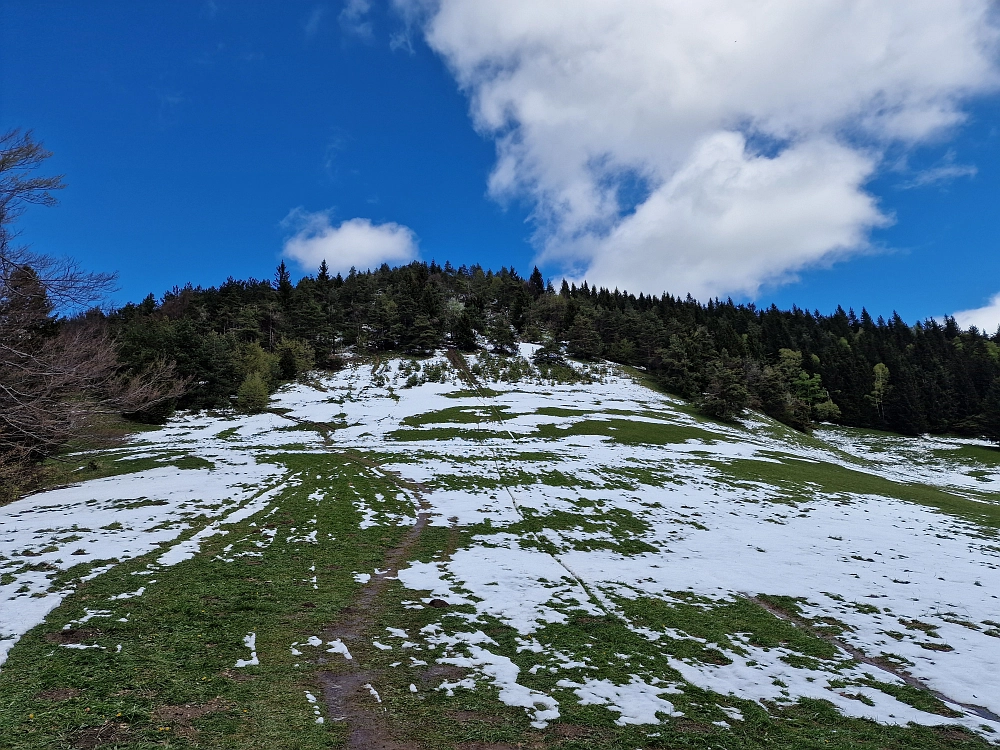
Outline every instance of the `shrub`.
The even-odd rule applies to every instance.
[[[267,408],[269,401],[269,394],[267,386],[264,380],[258,372],[254,371],[247,375],[237,391],[236,406],[238,410],[248,413],[258,413],[263,411]]]

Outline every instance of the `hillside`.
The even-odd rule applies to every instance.
[[[350,362],[336,373],[308,373],[274,393],[267,413],[183,412],[115,449],[74,454],[81,483],[24,498],[0,509],[0,731],[5,747],[415,748],[904,747],[980,747],[1000,739],[1000,542],[1000,453],[975,438],[907,437],[826,424],[805,435],[753,411],[739,425],[716,422],[644,383],[643,372],[599,361],[541,373],[528,358],[449,354],[420,359],[383,356]]]

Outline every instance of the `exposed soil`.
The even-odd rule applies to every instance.
[[[685,733],[704,734],[713,733],[719,731],[720,727],[714,725],[684,718],[671,721],[672,728]]]
[[[577,739],[592,736],[595,732],[590,728],[572,724],[558,723],[553,728],[556,735],[562,738]]]
[[[79,644],[85,641],[93,641],[104,634],[99,629],[83,628],[72,628],[46,634],[45,640],[51,643],[60,644]]]
[[[194,739],[199,731],[192,724],[193,720],[211,713],[227,709],[230,705],[218,697],[205,704],[163,705],[156,708],[152,714],[155,721],[165,725],[169,725],[175,735],[189,739]]]
[[[68,700],[77,697],[82,694],[82,690],[75,688],[55,688],[38,693],[35,698],[39,700],[57,701]]]
[[[101,726],[77,730],[70,738],[70,746],[76,750],[93,750],[105,745],[125,745],[129,739],[129,728],[127,724],[116,722],[108,722]]]

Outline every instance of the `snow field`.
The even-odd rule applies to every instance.
[[[966,498],[995,500],[1000,469],[972,451],[975,441],[877,436],[827,426],[808,439],[756,418],[744,428],[711,424],[687,413],[679,402],[645,388],[612,368],[593,368],[594,383],[561,384],[529,379],[484,382],[493,395],[479,397],[447,366],[435,380],[406,388],[412,365],[391,359],[378,367],[354,366],[322,379],[319,388],[302,383],[284,388],[271,404],[287,412],[239,418],[187,414],[135,439],[135,456],[170,447],[212,462],[214,469],[155,468],[32,496],[0,511],[0,664],[13,644],[73,590],[73,583],[53,587],[51,577],[84,562],[93,576],[117,562],[157,552],[156,566],[169,567],[200,554],[204,541],[274,507],[274,497],[298,479],[265,457],[279,449],[291,453],[344,451],[379,456],[383,469],[422,486],[434,526],[466,529],[470,542],[446,557],[406,564],[398,575],[413,608],[439,597],[449,602],[439,624],[410,635],[397,627],[372,642],[374,649],[470,670],[470,676],[436,686],[448,695],[489,685],[503,703],[523,709],[537,728],[559,718],[568,704],[605,706],[619,725],[657,724],[683,714],[685,682],[717,694],[718,726],[743,720],[733,700],[790,704],[803,697],[830,700],[843,715],[893,724],[960,724],[987,735],[1000,729],[1000,692],[994,689],[1000,656],[1000,547],[991,528],[889,495],[832,488],[818,471],[827,465],[899,483],[922,483]],[[857,661],[841,649],[831,658],[807,658],[787,645],[761,646],[747,633],[708,634],[679,616],[669,626],[648,622],[632,612],[651,600],[676,613],[693,601],[708,614],[757,594],[791,598],[802,621],[835,627],[837,638],[871,657],[884,657],[947,698],[951,717],[917,708],[897,698],[902,681],[894,672]],[[407,493],[358,493],[352,500],[364,529],[412,524],[417,510]],[[630,635],[613,655],[581,643],[556,645],[557,635],[583,618],[608,618]],[[259,528],[228,546],[220,561],[258,555],[276,540],[274,529]],[[315,518],[281,538],[298,551],[335,541],[319,533]],[[308,647],[353,660],[346,643],[314,637],[290,645],[294,656]],[[675,654],[688,640],[723,655],[716,662]],[[500,624],[517,634],[513,652],[483,632]],[[303,420],[334,425],[332,445],[300,426]],[[236,667],[259,665],[253,632]],[[780,486],[756,477],[755,466],[784,474]],[[154,580],[113,597],[141,596]],[[367,584],[373,574],[355,570],[356,583]],[[319,588],[314,564],[306,583]],[[85,618],[111,616],[96,609]]]

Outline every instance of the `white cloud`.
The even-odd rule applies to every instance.
[[[344,31],[370,41],[373,36],[373,24],[367,17],[371,7],[371,0],[346,0],[344,7],[339,15],[339,22]]]
[[[938,138],[963,121],[967,98],[996,88],[998,34],[989,0],[764,0],[756,2],[729,0],[636,0],[614,3],[596,0],[394,0],[405,19],[421,18],[427,43],[444,58],[470,101],[474,126],[497,141],[497,161],[488,186],[497,199],[526,195],[534,201],[540,259],[603,284],[622,284],[635,291],[753,295],[761,284],[789,279],[795,270],[866,248],[869,231],[890,221],[864,186],[880,165],[881,151],[890,144],[912,145]],[[634,207],[622,189],[637,182],[647,187]]]
[[[903,189],[910,189],[949,182],[960,177],[973,177],[978,173],[978,169],[973,165],[947,165],[927,169],[916,173],[913,178],[904,182],[898,186]]]
[[[319,32],[322,21],[326,13],[326,8],[322,6],[316,6],[310,13],[303,27],[306,38],[311,40]]]
[[[333,273],[346,273],[352,267],[362,270],[378,267],[383,263],[396,264],[409,262],[417,257],[417,241],[414,232],[407,227],[393,222],[374,224],[367,218],[356,218],[344,221],[338,225],[332,226],[328,212],[309,212],[297,207],[283,220],[282,225],[294,231],[294,235],[285,240],[283,254],[295,260],[306,269],[316,269],[324,259]]]
[[[958,324],[963,328],[974,326],[989,334],[995,333],[1000,325],[1000,292],[991,298],[987,305],[979,308],[955,312],[953,316]]]

